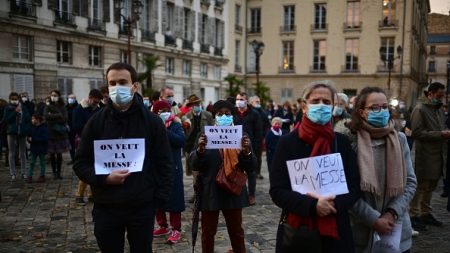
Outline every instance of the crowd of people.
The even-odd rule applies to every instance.
[[[269,194],[275,204],[282,209],[276,247],[276,252],[292,252],[293,243],[286,238],[286,225],[297,231],[305,225],[317,234],[320,244],[308,249],[295,249],[295,252],[376,252],[378,237],[391,233],[401,223],[401,238],[398,252],[411,252],[412,236],[427,231],[427,226],[442,226],[441,222],[432,214],[431,202],[432,194],[443,177],[444,188],[441,197],[448,197],[450,185],[448,178],[447,148],[450,137],[450,121],[442,101],[446,87],[439,83],[430,83],[417,106],[407,111],[404,105],[392,106],[386,93],[378,87],[365,87],[354,98],[338,92],[330,81],[313,82],[305,87],[301,97],[292,105],[287,101],[278,106],[272,99],[263,105],[259,97],[242,93],[205,105],[200,97],[192,93],[182,104],[174,100],[174,88],[164,87],[149,97],[141,96],[135,68],[125,63],[115,63],[106,70],[107,86],[91,90],[87,97],[78,101],[75,95],[70,94],[65,101],[58,90],[52,90],[41,103],[33,103],[26,93],[11,92],[7,100],[0,100],[0,156],[4,153],[12,182],[21,179],[33,184],[34,168],[39,158],[40,173],[37,182],[46,182],[46,158],[50,161],[54,180],[62,180],[62,153],[70,152],[70,162],[66,160],[80,180],[75,197],[77,204],[84,205],[87,198],[94,203],[93,211],[94,231],[101,252],[123,252],[125,230],[131,252],[152,252],[152,237],[166,237],[169,244],[177,244],[182,236],[182,212],[186,210],[183,176],[193,176],[194,184],[200,187],[198,192],[190,191],[189,203],[196,202],[201,213],[201,232],[202,253],[214,252],[214,238],[217,230],[219,211],[224,215],[231,243],[229,252],[246,253],[242,209],[257,204],[256,187],[258,180],[264,179],[261,172],[262,163],[267,163],[270,185]],[[288,161],[325,155],[339,152],[342,159],[348,194],[322,196],[311,193],[303,194],[293,190],[288,170]],[[98,174],[96,170],[98,153],[95,143],[101,140],[123,141],[130,140],[141,140],[142,169],[132,173],[127,169],[116,169],[107,174]],[[205,126],[240,126],[243,133],[240,149],[208,149]],[[237,194],[227,191],[217,183],[217,176],[223,171],[225,177],[238,172],[245,174],[248,181]],[[15,168],[20,163],[20,174]],[[261,160],[266,151],[266,161]]]

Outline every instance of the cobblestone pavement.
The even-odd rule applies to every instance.
[[[68,165],[64,167],[63,180],[49,180],[45,183],[37,183],[27,184],[20,180],[10,183],[8,168],[4,166],[4,161],[0,161],[0,187],[2,198],[0,205],[0,252],[99,252],[93,233],[93,226],[91,214],[92,202],[83,207],[76,204],[74,196],[77,188],[78,180]],[[267,169],[264,164],[263,171],[264,180],[258,180],[257,191],[257,205],[244,209],[244,228],[246,235],[247,253],[262,252],[274,252],[276,229],[280,211],[272,202],[268,194],[269,185]],[[446,200],[439,197],[436,191],[433,201],[433,205],[437,217],[444,222],[443,227],[437,228],[431,227],[429,231],[414,238],[413,253],[450,253],[450,214],[445,210]],[[181,242],[175,245],[167,245],[164,238],[154,238],[154,252],[163,253],[178,253],[191,252],[191,205],[187,201],[192,195],[192,177],[184,177],[187,208],[183,215],[183,232]],[[216,252],[223,253],[229,249],[230,245],[225,224],[221,217],[216,238]],[[199,234],[195,252],[200,252],[200,234]],[[47,176],[51,178],[51,166],[47,165]],[[66,162],[68,157],[64,156]]]

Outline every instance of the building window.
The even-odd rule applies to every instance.
[[[123,50],[120,50],[120,62],[124,63],[128,63],[128,55],[127,51]]]
[[[294,69],[294,41],[286,41],[282,42],[283,49],[282,68],[283,71],[293,71]]]
[[[386,38],[381,38],[380,58],[383,59],[387,59],[382,63],[385,64],[385,68],[387,68],[388,63],[388,59],[393,59],[394,55],[394,48],[395,38],[393,37],[384,37]]]
[[[315,4],[315,11],[314,24],[314,28],[317,29],[326,29],[326,4],[324,3],[320,3],[322,4]]]
[[[346,94],[350,99],[352,96],[356,96],[357,94],[357,89],[343,89],[343,93]]]
[[[287,32],[292,31],[294,31],[295,27],[295,7],[294,5],[290,5],[288,6],[284,6],[284,16],[283,27],[283,31]]]
[[[167,74],[169,74],[173,75],[174,73],[174,58],[168,57],[166,57],[165,62],[165,73]]]
[[[237,66],[241,66],[240,61],[240,42],[241,41],[237,40],[235,42],[235,65]]]
[[[174,8],[175,8],[173,3],[167,2],[167,6],[166,17],[167,19],[166,30],[172,31],[173,33],[174,29]]]
[[[431,47],[430,45],[430,55],[432,55],[436,54],[436,46],[432,45]]]
[[[103,80],[101,79],[91,79],[90,81],[89,79],[90,90],[95,89],[100,89],[103,85]]]
[[[429,61],[428,66],[428,72],[436,72],[436,66],[435,61]]]
[[[207,78],[208,76],[208,64],[206,63],[201,63],[200,66],[200,76],[203,78]]]
[[[183,35],[183,39],[188,40],[190,40],[191,39],[189,35],[190,35],[192,27],[191,29],[190,25],[191,24],[190,20],[192,17],[191,18],[191,13],[189,9],[187,8],[185,8],[184,11],[184,22]]]
[[[383,25],[385,26],[389,26],[394,25],[395,18],[396,4],[396,0],[383,0],[382,12],[383,16]]]
[[[69,42],[63,41],[57,41],[57,62],[60,63],[64,63],[71,64],[72,46],[73,45]]]
[[[345,70],[348,71],[356,71],[358,70],[358,66],[359,46],[359,39],[347,39],[346,42],[346,53],[345,58],[346,56],[345,65]]]
[[[236,4],[235,7],[235,25],[240,25],[241,7],[240,5]]]
[[[103,13],[103,1],[101,0],[92,0],[92,11],[93,20],[98,22],[99,23],[104,22],[102,21],[103,19],[102,15]]]
[[[33,99],[33,90],[34,92],[33,85],[33,75],[15,74],[13,76],[12,74],[13,80],[13,89],[14,91],[19,93],[19,94],[23,92],[27,92],[31,99],[32,97]]]
[[[60,91],[62,99],[66,100],[68,96],[69,95],[73,93],[73,80],[70,78],[58,78],[57,81],[57,89]]]
[[[313,56],[313,70],[316,71],[325,71],[326,67],[325,63],[326,59],[326,41],[324,40],[314,40],[313,45],[314,43]]]
[[[21,60],[31,61],[32,59],[31,54],[32,56],[31,50],[32,52],[31,41],[31,37],[27,36],[18,35],[14,35],[15,37],[15,42],[13,50],[13,58]]]
[[[290,88],[282,88],[281,91],[281,102],[290,101],[293,99],[293,90]]]
[[[250,10],[251,12],[251,17],[250,15],[251,21],[250,33],[260,33],[261,31],[261,9],[259,8],[255,8]]]
[[[183,75],[186,76],[191,76],[192,62],[189,60],[183,60]]]
[[[215,65],[214,68],[214,79],[217,80],[221,80],[221,66],[219,65]]]
[[[92,66],[101,67],[102,63],[101,58],[102,60],[101,47],[95,46],[89,46],[89,65]]]
[[[348,1],[347,4],[347,14],[346,27],[349,28],[359,28],[360,26],[360,1]]]
[[[200,39],[200,43],[202,44],[206,44],[206,31],[208,23],[208,17],[207,15],[203,15],[202,18],[201,28]]]

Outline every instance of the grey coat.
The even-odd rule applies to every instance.
[[[399,138],[403,152],[403,156],[405,163],[406,170],[405,187],[403,194],[392,198],[384,197],[383,203],[377,209],[377,204],[380,204],[374,194],[367,192],[363,192],[363,197],[356,202],[351,211],[352,230],[355,244],[356,253],[371,253],[373,241],[373,231],[372,226],[377,219],[389,208],[394,210],[398,215],[397,223],[402,223],[402,230],[400,246],[401,253],[410,249],[412,245],[412,230],[408,210],[410,202],[414,196],[417,182],[413,167],[409,149],[406,137],[403,133],[399,132]]]
[[[428,101],[416,106],[412,113],[411,119],[412,135],[415,141],[414,145],[415,149],[415,166],[417,177],[419,180],[439,180],[446,170],[447,150],[447,140],[441,136],[441,131],[446,129],[445,122],[445,117],[440,105],[433,105]]]

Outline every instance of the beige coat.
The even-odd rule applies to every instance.
[[[447,154],[447,140],[441,136],[441,131],[446,129],[444,113],[440,106],[434,105],[427,100],[415,107],[412,113],[411,119],[412,135],[415,141],[414,145],[415,151],[415,168],[418,181],[423,180],[437,180],[445,173]]]

